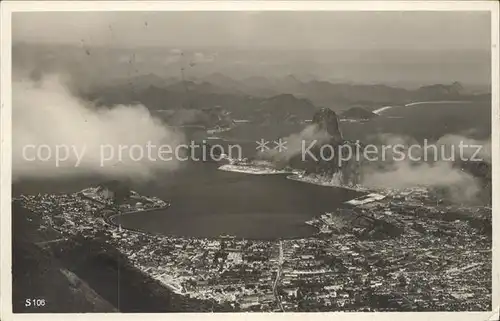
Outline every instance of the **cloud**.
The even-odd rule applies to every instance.
[[[302,153],[304,146],[308,146],[313,143],[319,145],[329,140],[332,137],[325,131],[319,129],[317,125],[313,124],[304,128],[301,132],[289,135],[289,136],[282,139],[286,148],[280,150],[276,149],[267,149],[257,154],[258,158],[265,160],[278,162],[280,163],[289,161],[293,157]]]
[[[436,145],[441,146],[446,150],[446,155],[454,154],[458,158],[462,157],[466,159],[473,160],[480,160],[485,162],[491,164],[492,160],[492,149],[491,140],[478,140],[459,135],[454,135],[450,134],[441,137],[436,143]]]
[[[181,49],[175,48],[170,50],[170,54],[175,55],[180,55],[184,52]]]
[[[147,178],[153,176],[156,170],[175,170],[180,164],[175,160],[163,161],[157,157],[159,151],[151,146],[169,145],[173,148],[183,141],[183,135],[170,129],[153,117],[143,105],[120,105],[109,107],[97,107],[72,95],[60,77],[53,75],[44,78],[37,82],[31,81],[13,81],[13,179],[28,177],[50,177],[62,175],[100,174],[107,176],[133,178]],[[56,152],[62,157],[68,158],[56,164]],[[151,153],[147,155],[149,142]],[[142,151],[144,157],[139,157]]]
[[[438,153],[434,159],[434,154],[429,154],[426,162],[417,158],[423,157],[425,153],[412,153],[412,159],[408,157],[402,160],[392,158],[390,153],[386,155],[386,160],[372,163],[365,162],[363,168],[363,178],[362,185],[371,188],[393,188],[398,189],[418,186],[437,187],[446,189],[452,200],[459,202],[475,201],[482,188],[478,178],[463,170],[458,166],[454,166],[459,159],[458,148],[454,159],[450,159],[452,146],[458,147],[461,141],[465,144],[475,144],[485,146],[480,156],[491,160],[491,141],[479,141],[456,135],[445,135],[434,144],[437,148]],[[385,134],[378,137],[384,146],[392,146],[399,144],[408,147],[417,142],[409,137]],[[447,150],[445,158],[442,157],[441,145]],[[473,156],[468,152],[464,152],[465,155]]]
[[[197,64],[210,63],[214,62],[216,58],[217,54],[215,53],[210,54],[206,54],[201,52],[198,52],[194,53],[191,63]]]

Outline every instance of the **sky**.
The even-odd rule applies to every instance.
[[[75,44],[124,46],[129,47],[149,46],[170,47],[224,47],[238,49],[266,49],[297,50],[306,48],[315,50],[356,49],[456,50],[473,49],[490,50],[490,12],[445,12],[441,11],[415,12],[290,12],[171,12],[34,12],[14,13],[12,29],[14,42],[26,42]]]

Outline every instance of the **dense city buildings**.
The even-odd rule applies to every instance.
[[[134,192],[127,193],[120,205],[115,202],[116,196],[105,186],[97,186],[72,194],[50,194],[24,195],[14,201],[42,217],[43,223],[39,229],[48,239],[40,245],[50,247],[73,237],[99,238],[119,250],[135,267],[180,295],[203,300],[213,300],[235,311],[381,311],[490,310],[491,300],[491,207],[464,207],[445,204],[425,188],[377,191],[346,202],[340,207],[304,222],[318,228],[317,234],[307,238],[272,240],[243,239],[228,235],[211,238],[174,237],[163,235],[154,235],[122,228],[117,219],[121,215],[139,212],[167,208],[169,203],[158,198],[142,196]]]

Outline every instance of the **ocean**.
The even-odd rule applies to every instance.
[[[174,182],[157,181],[145,187],[139,192],[171,200],[172,206],[165,210],[143,213],[126,214],[120,217],[122,227],[167,235],[189,237],[215,237],[224,234],[250,239],[269,239],[306,237],[315,233],[316,229],[306,224],[306,221],[325,212],[334,210],[344,202],[362,194],[359,192],[340,188],[319,186],[286,179],[287,174],[259,175],[221,171],[211,164],[195,164],[181,173],[176,173]]]
[[[344,202],[363,194],[356,191],[341,188],[320,186],[286,179],[287,174],[259,175],[222,171],[217,169],[217,164],[209,163],[193,163],[175,172],[167,172],[158,176],[152,181],[140,183],[132,183],[131,188],[143,195],[157,196],[162,199],[171,201],[171,205],[168,209],[142,213],[127,214],[120,217],[122,226],[146,232],[173,236],[192,237],[216,237],[222,234],[232,235],[243,238],[272,240],[282,238],[306,237],[314,234],[316,229],[306,224],[306,221],[325,212],[334,210]],[[100,183],[98,178],[79,179],[51,181],[25,181],[14,184],[13,194],[26,193],[53,193],[76,192],[90,185]]]

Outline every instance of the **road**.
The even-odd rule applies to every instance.
[[[273,292],[275,296],[276,300],[281,311],[285,311],[282,305],[280,296],[279,295],[277,289],[278,283],[281,277],[282,270],[282,266],[284,261],[283,248],[283,244],[281,240],[279,242],[279,255],[278,268],[275,281],[274,280],[273,287]]]
[[[66,241],[69,239],[67,238],[60,238],[56,239],[47,241],[37,242],[36,245],[41,246],[52,243],[56,243]]]

